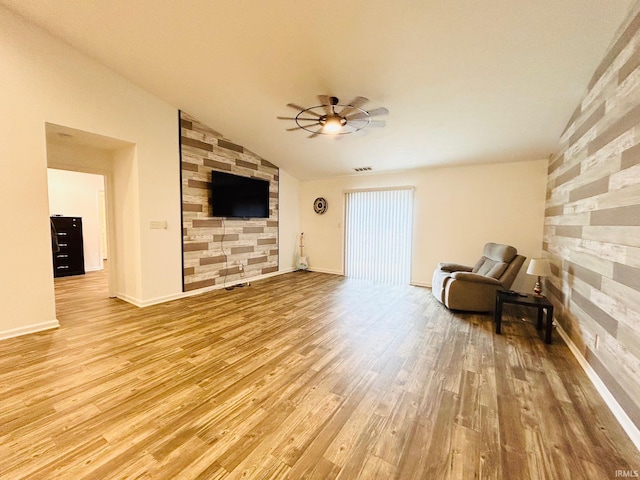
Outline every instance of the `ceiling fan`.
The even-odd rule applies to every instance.
[[[294,120],[298,126],[286,130],[288,131],[305,130],[311,133],[308,138],[312,138],[321,135],[344,135],[354,133],[370,125],[375,126],[384,126],[386,122],[382,120],[375,120],[371,117],[389,114],[389,110],[383,107],[367,111],[362,107],[369,99],[362,97],[357,97],[347,104],[341,104],[336,96],[317,95],[322,104],[306,108],[290,103],[286,105],[299,111],[295,117],[276,117],[285,120]]]

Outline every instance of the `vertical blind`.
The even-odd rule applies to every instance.
[[[413,205],[413,189],[404,189],[346,192],[345,249],[345,276],[390,284],[410,284],[411,264],[411,248]]]

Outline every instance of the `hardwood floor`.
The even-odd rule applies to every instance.
[[[532,324],[520,320],[521,311],[505,309],[503,336],[494,335],[490,316],[452,313],[436,302],[427,288],[374,285],[320,273],[296,272],[253,283],[251,287],[218,291],[143,309],[106,297],[106,274],[96,273],[55,280],[60,329],[0,342],[0,479],[240,479],[316,479],[614,479],[616,470],[640,469],[639,454],[556,333],[554,345],[545,345]]]

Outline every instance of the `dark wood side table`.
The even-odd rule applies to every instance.
[[[505,291],[497,291],[496,296],[496,302],[494,315],[494,319],[496,323],[496,333],[501,334],[501,321],[503,304],[513,304],[537,308],[537,329],[542,329],[543,325],[543,310],[546,310],[545,342],[549,344],[552,342],[553,304],[544,296],[539,297],[529,293],[525,296],[509,293]]]

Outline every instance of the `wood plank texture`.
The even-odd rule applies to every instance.
[[[184,112],[180,112],[181,124],[181,159],[183,167],[181,171],[183,235],[183,279],[185,292],[216,285],[233,285],[278,270],[279,261],[278,250],[272,247],[278,245],[279,203],[279,171],[276,167],[243,147],[225,140],[222,135]],[[253,177],[269,181],[269,219],[224,219],[210,217],[210,186],[212,170],[223,171],[246,177]],[[209,259],[223,257],[223,262],[214,262]]]
[[[636,4],[593,77],[589,88],[562,136],[557,150],[550,159],[547,184],[547,197],[543,254],[552,264],[553,275],[546,278],[548,295],[553,302],[556,319],[599,376],[636,427],[640,429],[640,266],[636,252],[640,247],[640,44],[640,14]]]
[[[221,290],[142,309],[106,296],[106,272],[93,272],[84,276],[56,279],[56,296],[60,329],[7,340],[0,343],[0,479],[119,479],[123,478],[184,479],[467,479],[614,478],[616,470],[639,469],[638,453],[564,344],[545,345],[532,323],[520,320],[521,310],[505,308],[503,335],[494,335],[491,316],[448,312],[425,288],[376,285],[321,273],[296,272],[260,281],[233,291]]]

